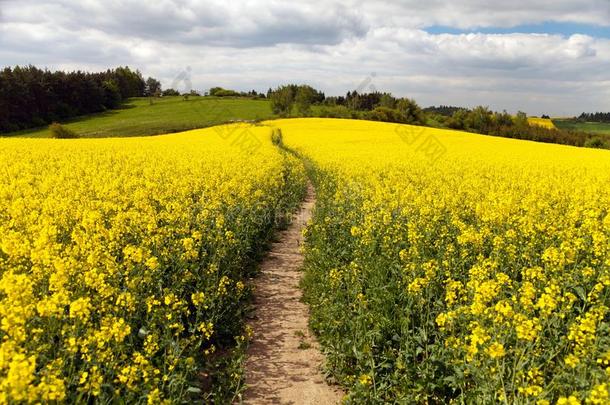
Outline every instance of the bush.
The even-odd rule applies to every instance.
[[[223,90],[225,91],[220,91],[215,94],[216,97],[237,97],[241,96],[241,94],[233,90]]]
[[[271,136],[272,143],[275,145],[279,145],[278,146],[283,144],[283,139],[282,132],[280,128],[273,128]]]
[[[180,94],[177,90],[171,88],[164,90],[162,93],[163,96],[180,96]]]
[[[191,91],[187,93],[183,93],[182,95],[184,100],[187,101],[190,99],[188,98],[192,96],[195,97],[199,97],[200,95],[201,94],[194,90],[191,90]]]
[[[608,149],[610,149],[610,146],[606,141],[599,137],[594,137],[589,139],[585,142],[584,146],[589,148]]]
[[[221,87],[214,87],[209,90],[209,94],[210,96],[221,97],[237,97],[241,95],[241,94],[233,90],[227,89],[225,89]]]
[[[51,134],[52,138],[63,139],[74,139],[79,137],[77,133],[65,127],[58,123],[52,123],[49,127]]]
[[[377,121],[387,122],[402,123],[410,123],[406,116],[399,111],[398,110],[385,107],[377,107],[372,111],[365,114],[366,118],[370,120]]]
[[[342,105],[337,105],[335,106],[325,106],[320,109],[319,116],[325,118],[338,118],[349,119],[353,118],[353,112],[346,107]]]

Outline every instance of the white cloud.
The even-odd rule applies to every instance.
[[[467,29],[481,27],[509,27],[525,24],[532,24],[550,21],[602,25],[606,26],[610,25],[610,3],[606,0],[586,0],[582,1],[568,0],[526,0],[496,1],[492,2],[488,0],[428,0],[424,2],[417,0],[382,0],[373,2],[358,2],[366,11],[367,15],[374,16],[377,25],[383,25],[388,21],[395,25],[405,27],[423,27],[436,25]]]
[[[235,2],[162,0],[155,2],[110,0],[105,2],[86,0],[77,3],[68,1],[0,0],[0,60],[6,65],[29,64],[65,69],[103,69],[119,65],[129,65],[159,78],[167,87],[181,71],[190,66],[193,85],[200,89],[218,85],[236,88],[261,90],[285,82],[306,82],[321,88],[329,94],[339,94],[356,87],[372,72],[376,72],[373,82],[376,88],[415,98],[422,104],[488,105],[495,109],[524,109],[531,113],[575,114],[585,110],[610,110],[610,40],[583,35],[497,34],[433,35],[423,31],[423,26],[442,25],[461,28],[517,25],[547,21],[610,24],[610,2],[605,0],[573,1],[514,0],[505,4],[494,4],[481,0],[442,1],[430,0],[424,3],[416,0],[367,2],[357,0],[293,2],[244,0]]]

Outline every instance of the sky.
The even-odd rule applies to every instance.
[[[378,1],[294,0],[155,0],[79,0],[0,0],[0,66],[34,65],[51,69],[95,71],[125,65],[139,69],[144,75],[158,78],[165,87],[192,88],[203,91],[214,86],[243,90],[263,91],[283,83],[307,83],[331,95],[341,95],[348,91],[388,91],[397,96],[414,98],[421,105],[488,106],[494,110],[525,111],[531,115],[573,116],[585,111],[610,111],[610,0],[517,0],[505,1],[473,0],[382,0]]]

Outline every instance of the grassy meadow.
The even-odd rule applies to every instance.
[[[151,106],[149,98],[131,98],[119,109],[78,117],[62,123],[67,128],[77,133],[79,137],[91,138],[146,136],[177,132],[216,125],[235,120],[256,120],[269,118],[273,117],[268,100],[255,100],[248,98],[191,97],[187,100],[180,96],[155,98]],[[37,138],[47,138],[52,135],[48,127],[43,127],[10,133],[5,136],[13,136]]]
[[[605,135],[610,134],[610,123],[588,122],[581,122],[570,119],[553,119],[552,121],[555,126],[560,129],[565,130],[570,130],[581,131],[596,134],[603,134]]]

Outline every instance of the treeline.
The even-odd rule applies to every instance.
[[[345,97],[328,97],[320,111],[320,115],[324,117],[335,118],[342,118],[363,119],[377,121],[421,125],[426,125],[426,116],[424,112],[415,101],[407,98],[396,98],[392,94],[379,92],[361,93],[355,92],[348,92]]]
[[[12,68],[8,67],[0,71],[0,132],[7,132],[39,126],[81,115],[117,108],[125,98],[143,96],[147,91],[147,83],[138,70],[134,71],[127,67],[120,67],[97,73],[89,73],[80,71],[68,72],[43,70],[33,66],[21,67]],[[159,82],[149,78],[148,83]],[[160,86],[152,91],[160,91]]]
[[[371,111],[378,107],[394,108],[398,100],[389,93],[376,92],[364,93],[359,93],[356,91],[348,92],[345,97],[341,96],[337,97],[328,97],[325,102],[326,105],[341,105],[357,111]]]
[[[423,111],[429,114],[436,114],[448,117],[452,116],[454,113],[460,110],[463,110],[463,107],[441,105],[439,106],[431,106],[423,109],[425,110]]]
[[[266,98],[265,93],[260,93],[255,90],[252,90],[248,92],[239,92],[234,90],[226,89],[219,87],[211,87],[207,93],[207,95],[217,97],[247,97],[251,98],[262,99]]]
[[[217,97],[246,97],[256,99],[269,99],[273,113],[282,116],[314,116],[336,118],[361,119],[449,128],[490,135],[552,143],[603,148],[610,148],[610,135],[588,133],[580,131],[553,129],[529,125],[526,114],[522,113],[512,116],[505,112],[494,112],[485,107],[471,109],[442,105],[423,109],[412,99],[394,97],[391,93],[379,92],[361,93],[357,91],[347,92],[345,96],[326,97],[324,93],[308,85],[288,84],[271,89],[265,94],[255,91],[241,92],[214,86],[205,94]],[[33,66],[17,67],[0,70],[0,133],[41,126],[78,116],[118,108],[126,98],[146,96],[154,97],[180,95],[178,91],[170,88],[163,91],[159,81],[150,77],[145,80],[139,71],[132,70],[128,67],[120,67],[97,73],[51,71],[37,68]],[[595,122],[610,122],[610,113],[583,113],[577,120]],[[182,94],[187,101],[189,96],[199,96],[195,90]],[[72,135],[60,133],[63,138]]]
[[[461,109],[455,112],[451,117],[447,117],[441,121],[447,128],[495,136],[549,143],[600,148],[610,148],[610,135],[592,134],[580,131],[551,129],[535,125],[530,125],[526,114],[520,111],[515,117],[505,112],[500,113],[491,111],[489,108],[480,106],[471,110]]]
[[[303,85],[289,84],[280,86],[275,89],[269,89],[267,93],[267,97],[270,101],[271,107],[273,113],[284,117],[290,115],[295,107],[299,116],[309,116],[312,112],[311,105],[317,105],[322,103],[325,99],[325,94],[308,85]]]
[[[296,114],[300,116],[309,116],[313,114],[312,106],[318,106],[315,112],[316,116],[331,118],[361,119],[423,125],[426,121],[424,112],[415,101],[405,98],[397,98],[388,93],[375,92],[367,93],[349,92],[344,96],[337,96],[325,97],[324,93],[306,85],[296,85],[292,84],[281,86],[275,89],[269,89],[267,96],[271,103],[272,112],[281,116],[288,116],[296,110]]]
[[[344,96],[325,97],[323,93],[307,85],[284,85],[268,92],[267,96],[270,100],[273,113],[282,116],[313,116],[335,118],[360,119],[447,128],[488,135],[541,142],[600,148],[610,148],[610,135],[591,134],[579,131],[546,128],[529,124],[527,115],[521,111],[515,116],[505,112],[493,112],[489,108],[481,106],[471,109],[443,105],[430,107],[423,109],[412,99],[395,97],[390,93],[382,92],[360,93],[356,91],[349,92]],[[317,106],[314,111],[313,106]]]
[[[606,113],[599,112],[595,113],[582,113],[577,119],[578,121],[585,122],[593,122],[606,123],[610,123],[610,112]]]

